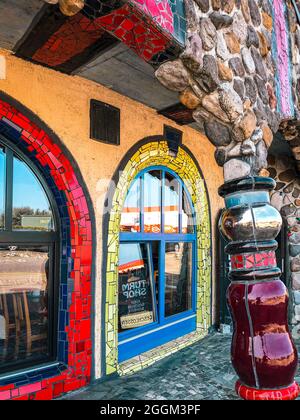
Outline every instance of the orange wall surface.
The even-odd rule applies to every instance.
[[[100,375],[100,338],[101,296],[102,232],[102,213],[104,197],[113,174],[124,156],[133,145],[146,136],[163,135],[163,125],[167,124],[175,127],[183,131],[183,143],[191,152],[201,168],[207,187],[211,210],[213,244],[216,249],[216,230],[217,216],[224,203],[217,193],[218,188],[223,182],[223,171],[215,162],[214,155],[214,147],[205,136],[189,127],[178,126],[170,120],[157,114],[155,110],[128,98],[100,85],[76,76],[68,76],[19,59],[7,52],[0,50],[0,54],[6,63],[6,73],[0,81],[0,90],[4,92],[21,103],[42,119],[56,134],[61,140],[77,162],[90,194],[95,209],[97,246],[96,253],[95,328],[95,344],[96,376]],[[89,136],[90,127],[89,108],[91,99],[99,100],[120,108],[121,124],[120,146],[114,146],[91,140]],[[213,270],[213,313],[215,312],[216,298],[216,285],[215,270]],[[215,249],[213,249],[213,267],[216,266]]]

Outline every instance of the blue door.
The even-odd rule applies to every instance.
[[[152,167],[140,173],[133,182],[128,192],[121,215],[119,265],[118,306],[119,353],[119,362],[123,361],[191,332],[196,329],[196,236],[195,215],[191,200],[182,180],[173,172],[163,167]]]

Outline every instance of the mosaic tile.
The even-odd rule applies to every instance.
[[[116,189],[116,193],[119,197],[118,202],[113,199],[114,207],[113,205],[112,214],[121,214],[122,209],[129,186],[138,173],[149,166],[160,165],[170,168],[176,168],[177,175],[186,182],[187,188],[193,200],[194,207],[197,214],[197,230],[198,246],[200,250],[198,253],[198,268],[205,262],[202,269],[198,269],[197,278],[197,333],[206,334],[210,325],[211,273],[211,265],[210,250],[211,246],[210,233],[210,223],[208,201],[203,181],[192,158],[181,147],[176,158],[169,157],[167,143],[163,141],[160,142],[152,142],[142,146],[128,162],[121,176]],[[107,274],[110,280],[106,288],[106,342],[108,349],[114,349],[113,357],[111,350],[106,353],[106,372],[111,373],[119,370],[117,348],[114,348],[113,342],[117,343],[117,274],[112,279],[111,272],[117,273],[118,259],[118,248],[115,249],[115,257],[112,262],[111,257],[107,259]],[[116,230],[109,233],[108,243],[118,243],[119,239],[119,231],[120,217],[116,222]],[[155,354],[155,360],[165,356],[167,352],[154,349],[151,354]],[[150,158],[150,151],[155,149],[160,152]],[[204,238],[201,233],[203,226],[207,232]],[[113,326],[114,340],[111,339],[111,326]],[[147,362],[153,363],[150,357]],[[191,342],[187,338],[186,345]],[[136,163],[133,169],[132,162]],[[200,210],[205,208],[205,212]],[[122,184],[122,190],[119,188]]]
[[[91,374],[91,323],[90,316],[91,294],[91,266],[92,244],[91,223],[85,223],[85,230],[80,228],[83,222],[80,215],[85,215],[84,221],[90,220],[87,203],[84,192],[68,159],[59,147],[45,132],[14,108],[0,99],[0,132],[19,147],[31,160],[44,176],[56,200],[60,214],[62,243],[61,268],[61,291],[59,312],[59,326],[58,357],[63,363],[53,368],[46,368],[38,373],[34,371],[9,377],[9,385],[3,379],[0,383],[0,399],[50,399],[63,393],[84,386],[89,382]],[[2,120],[4,116],[18,127],[18,130],[8,127],[7,122]],[[11,390],[3,390],[3,386],[9,386]],[[64,299],[70,296],[68,302]]]
[[[115,0],[108,2],[101,0],[85,0],[85,6],[82,11],[71,17],[64,16],[60,11],[58,5],[48,5],[44,7],[43,14],[29,34],[18,47],[16,54],[24,58],[28,58],[34,61],[67,73],[71,73],[119,41],[123,42],[144,60],[153,64],[157,64],[169,59],[177,57],[185,42],[186,30],[186,21],[183,0],[139,0],[123,1]],[[46,41],[41,43],[41,39]]]

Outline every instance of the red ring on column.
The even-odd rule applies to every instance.
[[[235,388],[238,395],[245,400],[293,400],[297,398],[299,394],[299,385],[295,382],[288,387],[280,389],[270,390],[259,389],[248,387],[243,385],[237,380]]]

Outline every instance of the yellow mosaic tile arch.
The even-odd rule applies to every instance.
[[[169,155],[166,141],[147,143],[139,148],[127,163],[121,175],[113,197],[112,208],[109,221],[107,246],[108,246],[106,277],[105,329],[106,347],[106,373],[110,374],[118,370],[118,325],[117,321],[118,313],[118,263],[120,219],[124,201],[131,184],[140,171],[151,166],[164,166],[174,171],[184,182],[190,194],[196,212],[198,255],[197,292],[196,304],[197,312],[197,330],[205,335],[211,323],[210,317],[211,309],[211,246],[210,219],[208,199],[204,181],[201,176],[194,161],[186,151],[180,147],[176,158]]]

